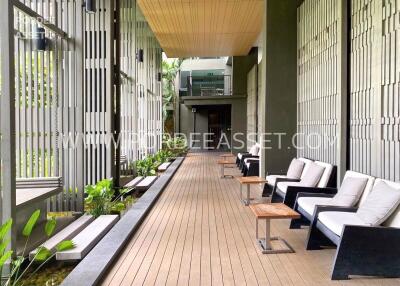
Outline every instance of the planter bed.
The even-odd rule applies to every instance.
[[[66,278],[61,285],[68,286],[72,286],[81,285],[82,281],[82,277],[85,277],[85,286],[96,285],[100,282],[104,274],[106,274],[109,268],[133,235],[149,212],[180,166],[185,158],[179,157],[169,167],[154,183],[143,195],[121,218],[116,224],[76,267]]]

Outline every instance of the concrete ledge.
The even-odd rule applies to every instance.
[[[180,166],[184,159],[180,157],[175,160],[166,171],[158,179],[151,187],[118,222],[107,234],[93,249],[75,268],[66,278],[61,285],[64,286],[71,286],[82,285],[82,279],[84,276],[85,286],[98,285],[105,274],[136,231],[174,175]]]

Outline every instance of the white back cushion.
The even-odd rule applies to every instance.
[[[324,172],[319,181],[318,186],[318,187],[323,188],[327,187],[329,181],[334,167],[332,164],[327,163],[319,161],[315,161],[316,164],[325,168]]]
[[[385,226],[397,228],[400,228],[400,205],[393,213],[383,224]],[[400,182],[395,182],[384,180],[378,179],[375,181],[379,182],[380,181],[384,181],[385,183],[393,188],[398,189],[400,190]]]
[[[356,178],[365,178],[368,180],[367,185],[366,185],[364,190],[358,203],[358,205],[363,203],[367,197],[370,193],[373,188],[375,182],[375,178],[371,176],[356,172],[352,171],[347,171],[345,175],[344,180],[347,178],[351,177]]]
[[[380,225],[388,219],[398,207],[400,203],[400,188],[395,188],[384,181],[380,180],[375,184],[373,189],[370,194],[365,201],[359,208],[357,212],[357,216],[361,219],[368,224],[372,226],[376,226]]]
[[[305,187],[316,187],[318,184],[324,172],[325,168],[315,163],[310,163],[310,165],[306,173],[302,179],[301,180],[300,184]]]
[[[332,200],[332,204],[342,206],[351,207],[357,204],[367,184],[368,180],[367,178],[362,178],[348,177],[344,179],[344,180],[338,192]]]
[[[256,143],[256,145],[253,145],[250,149],[249,153],[253,156],[257,156],[259,151],[259,147]]]
[[[298,160],[302,161],[306,164],[304,165],[303,172],[301,178],[302,179],[306,173],[310,165],[310,163],[314,162],[313,161],[309,159],[303,158],[299,158]]]
[[[303,172],[304,167],[305,163],[302,161],[297,159],[293,159],[288,169],[287,173],[287,177],[293,179],[300,179]]]

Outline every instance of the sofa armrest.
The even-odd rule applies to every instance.
[[[319,193],[330,194],[335,194],[337,193],[337,189],[333,188],[312,188],[306,187],[292,186],[288,186],[284,201],[285,204],[290,207],[293,208],[297,199],[298,192],[299,193],[310,193],[315,192],[315,194]]]
[[[396,228],[384,227],[352,226],[345,225],[336,254],[332,276],[332,280],[347,279],[349,275],[373,276],[394,277],[400,277],[400,248],[396,246],[400,240],[400,229]]]

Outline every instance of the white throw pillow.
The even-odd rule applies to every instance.
[[[389,186],[389,185],[382,181],[377,184],[369,195],[365,201],[360,207],[357,212],[357,214],[363,221],[372,226],[376,226],[380,225],[388,219],[392,213],[396,210],[400,203],[400,189],[396,189]]]
[[[253,145],[255,146],[252,146],[249,152],[252,156],[257,156],[260,148],[259,147],[258,145]]]
[[[367,184],[368,180],[367,178],[361,178],[349,177],[344,180],[340,189],[332,200],[332,204],[340,206],[351,207],[357,204]]]
[[[325,167],[315,164],[317,163],[312,162],[307,170],[305,175],[304,176],[301,181],[301,185],[305,187],[316,187],[324,172],[325,168]]]
[[[287,177],[291,179],[300,179],[301,176],[305,165],[306,164],[302,161],[297,159],[293,159],[291,163],[287,172]]]

